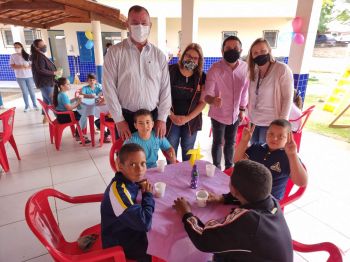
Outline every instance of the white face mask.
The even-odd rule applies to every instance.
[[[132,39],[139,43],[142,43],[146,41],[149,35],[150,30],[150,26],[145,26],[140,24],[138,25],[130,25],[131,35]]]
[[[15,48],[15,52],[17,53],[21,53],[22,49],[23,48]]]

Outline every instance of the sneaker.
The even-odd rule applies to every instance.
[[[91,139],[90,141],[87,137],[84,137],[85,143],[86,144],[87,144],[91,143]],[[82,142],[78,143],[81,144],[82,144]],[[80,139],[79,138],[79,140],[80,140]]]
[[[29,112],[30,110],[29,106],[28,108],[26,108],[25,107],[24,112]]]
[[[106,143],[111,143],[112,140],[110,134],[109,136],[105,136],[103,142]]]
[[[34,110],[37,111],[41,110],[40,109],[38,106],[34,106]]]

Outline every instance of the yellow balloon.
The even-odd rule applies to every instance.
[[[89,40],[93,40],[93,35],[91,31],[87,31],[86,30],[85,35]]]

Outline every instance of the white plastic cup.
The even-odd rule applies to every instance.
[[[163,182],[158,182],[154,184],[154,193],[155,197],[160,198],[164,197],[166,186],[167,185]]]
[[[166,163],[166,161],[164,160],[157,160],[157,165],[158,169],[160,172],[164,172],[165,167]]]
[[[207,199],[208,201],[209,193],[205,190],[200,190],[196,192],[196,198],[198,207],[205,207],[206,205]]]
[[[215,173],[216,166],[212,164],[206,164],[206,173],[208,177],[213,177]]]

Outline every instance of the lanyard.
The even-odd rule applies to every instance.
[[[258,97],[259,92],[259,89],[262,82],[269,71],[270,68],[272,64],[271,61],[263,77],[261,79],[259,72],[258,74],[258,78],[256,88],[255,93]]]

